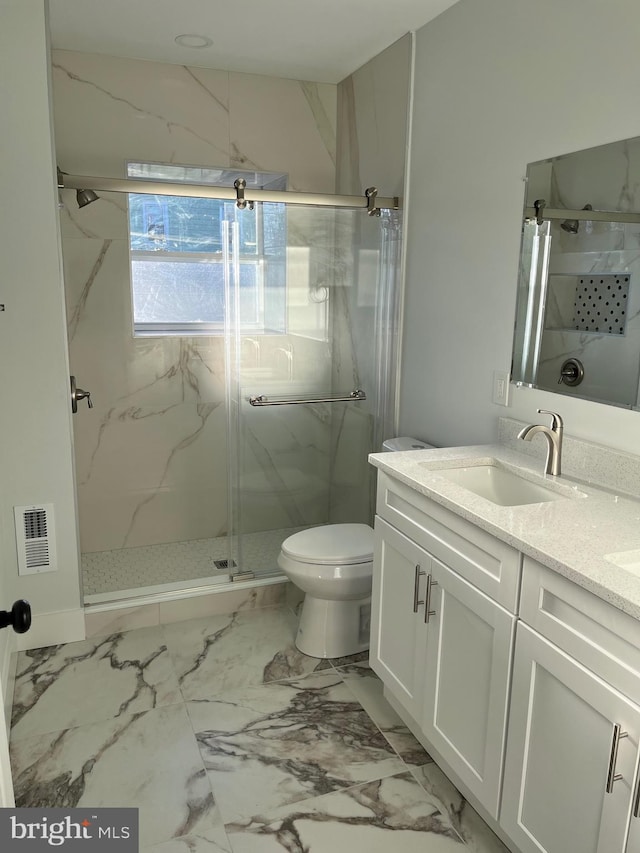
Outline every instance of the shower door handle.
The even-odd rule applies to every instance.
[[[78,400],[86,399],[89,408],[93,408],[93,403],[91,399],[91,392],[78,388],[76,382],[76,378],[72,375],[70,378],[70,383],[71,401],[72,413],[77,413],[78,409]]]
[[[367,399],[365,391],[357,389],[347,395],[330,397],[320,397],[304,399],[271,399],[265,395],[258,395],[249,397],[249,404],[254,407],[288,405],[300,405],[324,403],[344,402],[363,401]]]

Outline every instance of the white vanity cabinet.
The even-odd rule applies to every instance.
[[[639,623],[562,577],[531,560],[525,558],[520,616],[517,633],[509,719],[509,733],[500,824],[523,853],[640,853],[640,779],[638,775],[638,758],[640,751],[640,627]]]
[[[372,643],[369,661],[395,699],[407,710],[416,725],[423,731],[427,744],[455,771],[491,815],[497,817],[501,782],[506,712],[520,566],[519,553],[402,484],[380,474],[372,603]]]
[[[371,666],[384,681],[386,694],[444,769],[517,853],[640,853],[640,622],[563,576],[530,558],[403,483],[379,471],[372,608]]]

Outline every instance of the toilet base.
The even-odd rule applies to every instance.
[[[295,644],[298,649],[306,655],[318,658],[336,658],[355,654],[367,650],[369,646],[371,602],[370,596],[363,599],[351,600],[329,600],[317,598],[306,593],[304,600]]]

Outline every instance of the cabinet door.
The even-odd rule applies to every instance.
[[[500,823],[523,853],[624,853],[630,814],[640,728],[640,709],[580,664],[523,624],[518,623],[503,796]],[[619,739],[614,763],[614,732],[617,725],[627,736]],[[628,853],[636,853],[637,849],[628,848]]]
[[[515,617],[443,564],[433,558],[431,564],[430,593],[429,638],[427,653],[424,707],[421,724],[427,738],[493,817],[497,818],[504,747],[511,656],[515,627]]]
[[[426,552],[381,519],[375,518],[375,546],[372,597],[370,664],[396,698],[415,719],[419,721],[422,702],[427,625],[424,620],[424,590],[430,559]]]
[[[634,797],[632,803],[632,810],[627,845],[625,849],[627,853],[640,853],[640,766],[637,772]]]

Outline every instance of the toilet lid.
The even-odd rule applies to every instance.
[[[355,564],[371,561],[373,557],[374,539],[374,531],[370,526],[363,524],[330,524],[302,531],[292,535],[283,542],[281,549],[284,554],[297,561],[323,564]]]

